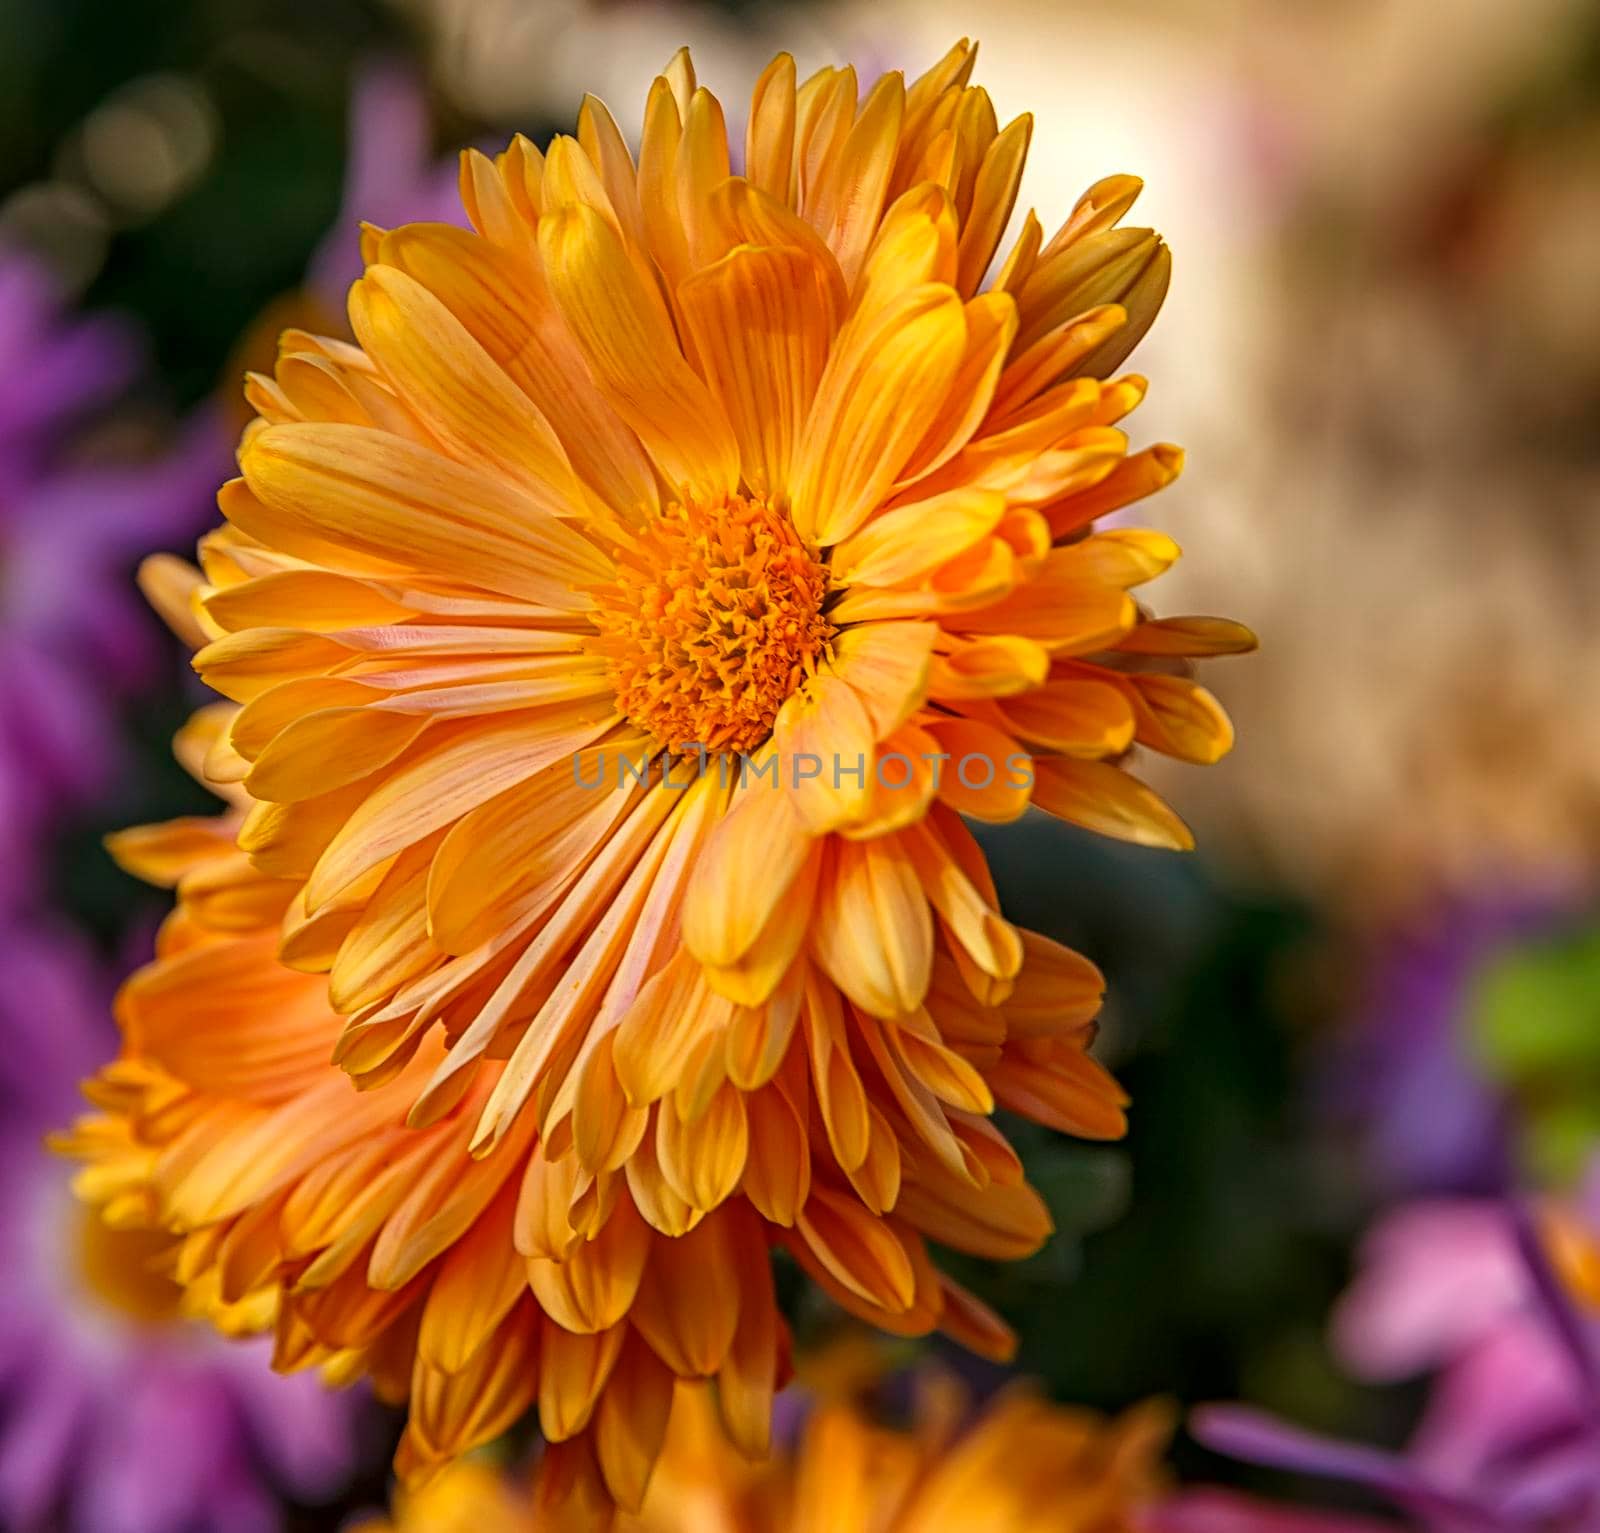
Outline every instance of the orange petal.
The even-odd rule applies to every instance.
[[[1031,757],[1006,730],[973,718],[932,719],[924,726],[944,757],[938,790],[941,800],[962,815],[989,823],[1006,823],[1020,817],[1028,807],[1032,781]]]
[[[892,622],[858,625],[844,630],[833,641],[833,670],[856,692],[865,706],[877,739],[885,739],[901,726],[925,698],[932,648],[938,632],[932,623]]]
[[[1036,759],[1033,803],[1048,812],[1102,834],[1147,846],[1190,851],[1194,844],[1192,833],[1156,793],[1120,768],[1109,764],[1055,757]]]
[[[898,1239],[881,1218],[868,1212],[858,1201],[818,1185],[797,1217],[797,1229],[808,1250],[840,1284],[860,1297],[893,1312],[908,1309],[916,1298],[912,1265]]]
[[[616,1365],[629,1329],[625,1322],[597,1334],[575,1334],[544,1317],[536,1380],[540,1428],[550,1443],[560,1443],[580,1432],[589,1422]]]
[[[737,1222],[728,1210],[717,1210],[679,1239],[654,1241],[649,1270],[633,1310],[633,1323],[668,1367],[682,1377],[708,1377],[717,1372],[729,1352],[737,1326],[741,1303],[739,1269],[733,1251]]]
[[[657,1118],[657,1158],[666,1180],[692,1207],[709,1212],[733,1193],[744,1171],[749,1144],[747,1119],[742,1092],[726,1080],[713,1096],[706,1110],[688,1122],[676,1107],[664,1105]]]
[[[619,1197],[604,1227],[594,1239],[576,1242],[562,1259],[530,1258],[526,1260],[526,1280],[547,1315],[568,1332],[591,1334],[608,1330],[626,1317],[638,1291],[651,1246],[651,1232],[628,1197]]]
[[[638,1512],[665,1439],[674,1396],[676,1377],[637,1336],[630,1336],[599,1406],[595,1422],[594,1448],[608,1491],[625,1512]]]
[[[686,947],[701,963],[722,967],[736,963],[751,947],[807,861],[812,848],[790,795],[760,776],[745,786],[729,813],[716,825],[692,872],[684,900],[683,931]]]

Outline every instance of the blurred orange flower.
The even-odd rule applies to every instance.
[[[796,1450],[752,1466],[728,1447],[704,1387],[679,1385],[661,1461],[641,1512],[616,1519],[614,1533],[952,1533],[1018,1533],[1044,1526],[1061,1533],[1134,1533],[1140,1512],[1157,1503],[1166,1486],[1158,1461],[1172,1430],[1171,1412],[1158,1402],[1136,1408],[1115,1421],[1015,1392],[1003,1397],[967,1431],[942,1412],[910,1432],[878,1428],[848,1406],[829,1406],[814,1413]],[[515,1533],[602,1525],[607,1507],[545,1506],[484,1464],[468,1460],[450,1468],[422,1493],[399,1493],[392,1519],[360,1523],[354,1533]]]

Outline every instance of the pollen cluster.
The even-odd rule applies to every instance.
[[[713,506],[677,502],[653,519],[619,560],[617,580],[594,591],[598,636],[592,650],[606,657],[621,712],[661,744],[678,751],[698,744],[715,751],[749,751],[766,740],[780,707],[824,651],[832,630],[822,611],[827,584],[825,569],[811,557],[786,517],[763,502],[734,495]]]

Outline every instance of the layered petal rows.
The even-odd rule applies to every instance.
[[[1138,183],[1100,182],[1048,242],[1033,216],[986,288],[1022,173],[1030,120],[1000,128],[963,43],[914,83],[827,69],[801,85],[783,56],[758,81],[738,176],[719,108],[681,53],[651,89],[636,161],[606,109],[587,100],[575,137],[463,158],[462,193],[473,227],[368,228],[348,341],[287,332],[274,376],[249,379],[253,421],[195,571],[169,559],[146,566],[146,589],[196,645],[195,668],[219,695],[179,740],[181,754],[229,803],[223,816],[124,833],[113,848],[128,868],[178,891],[157,957],[122,993],[123,1056],[89,1088],[99,1112],[76,1129],[84,1189],[118,1222],[155,1224],[183,1237],[177,1273],[221,1318],[275,1326],[279,1365],[369,1375],[410,1410],[399,1468],[415,1481],[536,1409],[550,1486],[637,1508],[665,1434],[676,1379],[714,1379],[721,1423],[743,1453],[762,1454],[788,1347],[770,1260],[782,1249],[843,1307],[902,1335],[941,1328],[990,1356],[1010,1352],[1004,1324],[935,1267],[927,1242],[1002,1260],[1037,1249],[1050,1218],[990,1116],[997,1105],[1087,1138],[1123,1133],[1125,1097],[1088,1052],[1103,985],[1087,959],[1007,922],[968,820],[1008,821],[1035,807],[1146,845],[1187,846],[1183,823],[1123,766],[1135,745],[1205,763],[1230,747],[1228,721],[1185,662],[1250,647],[1248,632],[1220,618],[1154,619],[1130,594],[1178,557],[1161,533],[1093,524],[1177,475],[1177,449],[1131,451],[1121,428],[1145,380],[1112,374],[1155,317],[1169,260],[1153,232],[1118,228]]]

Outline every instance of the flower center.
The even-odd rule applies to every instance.
[[[749,751],[765,741],[780,707],[824,651],[833,630],[821,611],[827,584],[825,570],[806,550],[787,518],[763,502],[734,495],[718,505],[672,504],[656,516],[619,559],[617,581],[595,590],[596,653],[606,656],[621,712],[661,744],[678,752],[697,745],[713,751]]]
[[[87,1289],[108,1307],[142,1325],[158,1325],[178,1318],[182,1288],[155,1265],[161,1256],[171,1250],[173,1238],[160,1232],[118,1229],[106,1224],[96,1211],[84,1207],[79,1224],[79,1272]]]

